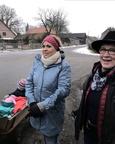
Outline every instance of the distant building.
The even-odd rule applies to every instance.
[[[16,36],[8,26],[1,20],[0,21],[0,39],[4,40],[5,42],[14,40],[15,36]]]
[[[86,44],[86,33],[62,33],[60,34],[59,35],[59,36],[61,39],[63,43],[67,43],[69,46],[69,44],[73,45]]]
[[[40,28],[35,28],[28,30],[25,34],[19,35],[14,39],[16,39],[21,41],[25,38],[27,37],[30,39],[28,40],[37,39],[39,38],[40,39],[46,34],[47,34],[46,28],[44,27],[38,27]],[[51,31],[51,34],[55,34],[55,32],[53,31]]]

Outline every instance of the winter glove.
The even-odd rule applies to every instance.
[[[37,102],[33,102],[29,104],[30,105],[28,106],[31,107],[37,104]],[[26,120],[30,115],[30,109],[29,107],[29,109],[28,112],[28,113],[25,117]]]
[[[30,112],[30,116],[33,116],[35,118],[44,116],[43,115],[43,114],[40,110],[37,104],[33,105],[32,108],[31,106],[29,110]]]
[[[31,107],[37,104],[37,102],[32,102],[31,104],[30,102],[30,107]]]
[[[26,115],[25,119],[26,118],[27,118],[31,116],[35,117],[33,118],[42,117],[43,115],[43,113],[45,109],[43,105],[41,103],[33,102],[31,104],[30,102],[30,107],[28,111],[30,112]]]

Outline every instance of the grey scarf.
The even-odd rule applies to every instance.
[[[61,55],[59,51],[57,51],[54,55],[46,59],[42,56],[44,55],[42,55],[41,60],[44,64],[44,67],[47,67],[52,64],[56,64],[61,62]]]

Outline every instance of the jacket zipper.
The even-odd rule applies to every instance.
[[[41,95],[43,83],[43,82],[44,73],[46,69],[45,67],[43,73],[42,78],[42,82],[40,92],[40,103],[41,101]],[[41,126],[41,119],[40,117],[40,121],[39,130]]]

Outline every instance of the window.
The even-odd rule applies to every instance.
[[[6,32],[3,32],[3,36],[6,36]]]

